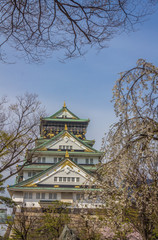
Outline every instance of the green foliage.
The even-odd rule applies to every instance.
[[[36,236],[40,237],[40,239],[50,240],[54,239],[58,239],[66,223],[67,225],[70,221],[70,218],[68,214],[68,211],[67,204],[61,203],[62,202],[57,202],[53,205],[55,206],[50,206],[46,211],[40,221],[40,228],[39,226],[36,230]]]
[[[8,197],[2,196],[0,195],[0,204],[4,204],[8,207],[13,207],[15,204],[13,200],[12,202],[12,199]],[[3,177],[2,173],[1,175],[0,173],[0,194],[6,192],[5,191],[4,185],[3,187],[4,182],[2,181],[1,180]]]
[[[100,224],[100,223],[99,219],[94,218],[88,214],[83,214],[85,215],[80,214],[79,223],[78,235],[80,240],[99,240],[101,239],[101,235],[98,229],[98,227]]]

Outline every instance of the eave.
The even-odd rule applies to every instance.
[[[45,191],[60,192],[60,191],[65,192],[69,191],[70,193],[70,189],[72,191],[82,191],[82,192],[86,190],[87,189],[89,190],[87,191],[101,191],[101,189],[96,188],[77,188],[73,187],[75,188],[58,187],[43,187],[45,188],[41,187],[14,187],[10,186],[9,188],[8,186],[8,191],[37,191],[35,190],[39,191],[38,190],[45,192]]]
[[[82,152],[68,151],[71,158],[72,155],[79,156],[83,156],[81,155],[88,156],[92,156],[90,157],[95,156],[101,157],[103,154],[103,152],[98,152],[100,151],[96,152],[86,152],[84,151]],[[54,156],[58,155],[61,156],[65,156],[65,151],[51,151],[45,150],[43,151],[36,151],[34,154],[34,156],[41,154],[42,155],[49,155]]]
[[[43,118],[45,119],[41,119],[45,121],[58,122],[84,122],[82,123],[86,122],[89,122],[91,120],[87,119],[79,119],[65,118],[53,118],[55,119],[47,118]]]
[[[46,164],[42,164],[41,162],[41,164],[37,163],[38,164],[33,164],[23,167],[22,171],[23,170],[31,170],[29,169],[34,170],[45,170],[49,168],[51,166],[55,164],[50,163]],[[90,165],[82,164],[78,164],[78,166],[80,166],[86,170],[91,171],[89,172],[93,172],[97,170],[98,169],[97,165]]]

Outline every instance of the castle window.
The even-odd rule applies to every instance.
[[[59,149],[62,149],[62,147],[63,146],[59,145]]]
[[[70,146],[70,150],[72,150],[72,146]]]
[[[77,157],[76,159],[75,157],[74,160],[77,164],[78,160]]]
[[[36,193],[36,199],[40,199],[40,193]]]
[[[59,177],[59,182],[62,182],[62,177]]]
[[[61,161],[61,158],[58,158],[58,161]]]
[[[69,178],[68,176],[67,181],[70,182],[70,177]]]
[[[76,200],[81,200],[82,197],[81,194],[76,194]]]
[[[24,199],[28,199],[28,192],[25,192],[24,195]]]
[[[31,177],[31,172],[28,172],[28,177]]]
[[[38,157],[38,163],[41,163],[41,157]]]
[[[90,159],[90,164],[93,164],[93,159]]]
[[[32,199],[32,192],[25,192],[24,195],[24,199]]]
[[[86,159],[86,164],[89,164],[89,159]]]
[[[36,172],[33,172],[33,176],[37,175],[36,174]]]
[[[42,199],[45,199],[45,193],[42,193]]]
[[[76,182],[79,182],[79,177],[77,177],[76,180]]]
[[[73,178],[72,176],[72,182],[76,181],[75,180],[74,176]]]
[[[42,162],[45,163],[45,157],[42,157]]]
[[[57,193],[54,193],[54,199],[57,199]]]
[[[57,177],[54,177],[54,182],[57,182]]]
[[[49,193],[49,199],[52,199],[53,197],[52,193]]]
[[[57,158],[54,158],[54,163],[57,163]]]
[[[29,199],[32,199],[32,192],[29,192]]]
[[[66,177],[63,177],[63,181],[66,182]]]

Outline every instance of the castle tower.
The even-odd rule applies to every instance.
[[[90,120],[88,119],[81,119],[71,112],[66,106],[65,101],[63,106],[60,110],[50,117],[42,118],[40,124],[40,138],[36,141],[36,145],[34,149],[28,150],[26,158],[26,165],[19,171],[19,175],[16,179],[16,184],[9,186],[8,190],[12,198],[19,206],[40,208],[42,207],[46,207],[55,201],[60,201],[69,203],[75,208],[75,203],[81,202],[76,206],[81,207],[92,207],[87,199],[80,201],[83,195],[85,188],[89,188],[88,184],[89,180],[93,180],[93,175],[97,169],[96,164],[98,164],[102,155],[103,154],[93,148],[95,141],[86,139],[86,133],[88,124]],[[95,187],[89,190],[93,191]]]

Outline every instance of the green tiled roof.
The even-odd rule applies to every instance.
[[[55,164],[31,164],[32,165],[25,166],[24,165],[23,170],[27,170],[31,169],[42,170],[48,169],[50,166],[51,165],[51,166]],[[99,168],[95,165],[85,165],[77,164],[80,166],[85,169],[89,171],[94,171],[98,169]]]
[[[66,122],[88,122],[91,120],[87,119],[76,119],[68,118],[70,119],[66,118],[53,118],[55,119],[49,118],[44,118],[43,120],[49,121],[53,121]]]
[[[16,184],[10,186],[9,188],[15,186],[19,186],[24,185],[30,182],[31,182],[37,178],[38,178],[44,174],[48,171],[49,171],[54,168],[58,166],[60,164],[66,160],[68,159],[66,158],[57,163],[52,166],[51,166],[48,168],[44,170],[32,177],[31,177],[28,179]],[[73,163],[85,172],[89,174],[89,175],[93,174],[91,172],[85,169],[84,168],[73,161],[69,159],[69,161],[73,162]]]
[[[100,151],[94,152],[83,152],[85,151],[81,152],[69,151],[68,152],[71,157],[73,155],[78,156],[80,155],[89,156],[93,157],[91,156],[102,156],[103,152],[98,152]],[[46,150],[44,151],[36,151],[37,154],[39,154],[39,153],[43,155],[47,155],[56,156],[58,154],[60,156],[65,156],[65,151],[52,151]]]
[[[54,114],[49,117],[43,118],[42,120],[52,119],[56,119],[56,116],[61,113],[64,112],[65,108],[74,118],[79,119],[79,117],[72,113],[68,108],[63,106],[61,109]]]
[[[48,140],[50,141],[45,142],[40,145],[39,145],[32,150],[30,151],[36,151],[37,148],[37,150],[41,148],[46,147],[46,145],[50,143],[50,142],[55,140],[65,133],[66,132],[67,132],[78,141],[88,148],[94,151],[95,152],[99,153],[99,151],[97,151],[97,150],[93,148],[82,140],[76,137],[75,135],[68,131],[64,130],[62,131],[57,135],[53,137],[50,139]]]
[[[84,188],[69,188],[63,187],[65,188],[61,187],[62,188],[58,187],[60,188],[52,187],[46,187],[43,189],[43,187],[27,187],[15,186],[11,186],[7,189],[9,190],[13,190],[11,189],[15,190],[53,190],[58,191],[56,190],[61,191],[67,190],[66,191],[68,190],[69,192],[70,190],[77,191],[83,191],[86,189]],[[88,190],[95,191],[101,191],[101,189],[93,188],[88,188]]]

